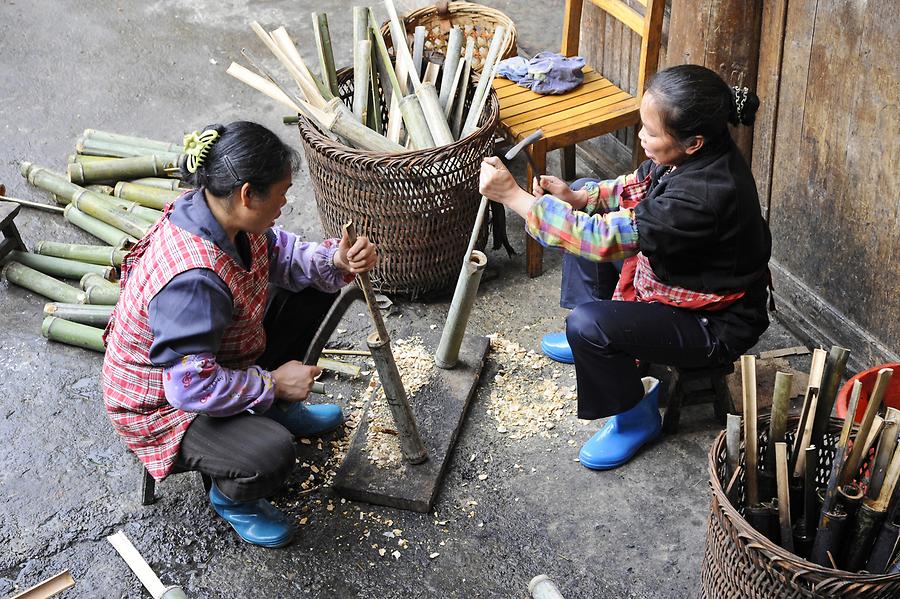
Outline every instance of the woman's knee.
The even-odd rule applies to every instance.
[[[596,301],[580,305],[573,310],[566,319],[566,332],[569,343],[572,347],[588,344],[597,347],[606,347],[610,341],[607,331],[610,323],[613,301]]]

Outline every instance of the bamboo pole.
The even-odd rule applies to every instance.
[[[805,394],[801,413],[795,433],[792,461],[790,468],[794,476],[801,476],[804,471],[805,455],[806,455],[805,448],[810,443],[813,420],[817,404],[818,388],[814,387],[808,387]]]
[[[84,155],[90,155],[114,158],[130,158],[149,155],[155,155],[162,159],[168,160],[173,162],[177,161],[179,154],[177,151],[172,151],[152,150],[148,148],[117,142],[93,139],[80,139],[76,146],[76,153]],[[88,161],[94,163],[100,161]]]
[[[113,191],[113,195],[136,203],[145,207],[160,211],[164,209],[166,204],[171,203],[184,194],[184,190],[169,190],[122,181],[116,184]]]
[[[868,497],[873,498],[878,496],[883,484],[889,460],[893,454],[898,442],[897,436],[900,431],[900,410],[889,406],[886,413],[885,424],[871,469],[872,474],[867,493]]]
[[[92,129],[85,129],[83,133],[83,138],[88,138],[126,144],[139,147],[145,147],[149,149],[158,151],[180,153],[182,149],[181,145],[174,143],[136,136],[127,135]]]
[[[314,37],[317,48],[321,70],[321,77],[324,84],[330,89],[331,93],[335,96],[339,95],[332,45],[328,24],[327,14],[322,13],[312,12],[312,20]]]
[[[78,279],[88,273],[92,273],[109,280],[115,279],[115,269],[110,266],[105,266],[63,258],[23,252],[17,250],[10,253],[12,260],[48,275],[72,279]]]
[[[501,46],[505,38],[505,28],[501,26],[496,26],[489,50],[482,69],[482,75],[477,86],[470,108],[462,128],[461,137],[465,137],[477,129],[478,124],[486,99],[490,94],[490,88],[495,75],[497,61]]]
[[[62,214],[64,210],[62,207],[14,198],[3,195],[0,195],[0,200],[8,202],[15,203],[24,207],[32,208],[50,212]]]
[[[412,56],[413,58],[413,66],[417,75],[421,77],[422,73],[422,65],[424,53],[424,46],[426,35],[426,28],[420,25],[415,27],[414,31]]]
[[[187,190],[180,179],[148,177],[134,179],[129,182],[134,184],[146,186],[179,191],[183,191]]]
[[[827,357],[819,392],[818,403],[813,424],[811,443],[823,448],[823,440],[834,405],[837,393],[849,355],[849,350],[833,345]]]
[[[439,100],[444,110],[451,99],[450,92],[456,75],[457,67],[460,61],[460,57],[463,35],[461,30],[457,25],[450,30],[441,80]]]
[[[116,304],[120,297],[121,289],[118,284],[108,282],[88,274],[83,277],[80,281],[81,288],[86,292],[87,303],[97,305],[106,305],[111,306]]]
[[[6,278],[9,282],[55,301],[67,303],[85,303],[87,298],[83,292],[52,277],[34,269],[11,260],[0,271],[0,275]]]
[[[777,492],[778,500],[779,520],[781,532],[781,545],[790,552],[794,552],[793,536],[793,532],[791,523],[789,485],[787,463],[787,444],[784,442],[776,442],[774,451],[775,455],[775,465],[777,480]]]
[[[359,41],[355,52],[354,61],[354,71],[353,114],[358,117],[361,123],[365,123],[367,107],[370,91],[370,84],[369,79],[370,73],[371,43],[366,39]]]
[[[444,106],[444,115],[448,120],[449,124],[452,119],[452,114],[453,108],[456,102],[457,92],[465,65],[465,64],[462,60],[458,61],[456,71],[453,77],[449,94],[449,99]],[[455,140],[457,138],[452,133],[452,125],[451,127],[451,134]]]
[[[120,266],[127,251],[111,246],[103,246],[80,244],[74,244],[46,241],[38,241],[34,247],[34,253],[49,256],[106,266]]]
[[[853,448],[841,472],[840,480],[842,484],[848,483],[855,475],[864,456],[863,452],[874,420],[880,407],[893,371],[887,367],[879,370],[874,387],[867,404],[865,413],[861,422],[859,428]],[[855,392],[860,381],[855,381],[853,391]],[[851,421],[855,418],[855,414],[848,413]]]
[[[358,121],[338,97],[330,100],[328,106],[332,111],[333,118],[331,128],[335,133],[351,142],[355,147],[365,150],[383,152],[401,152],[405,149],[398,144],[394,143],[370,129]]]
[[[474,53],[474,39],[468,37],[464,59],[465,66],[463,72],[460,91],[459,90],[458,98],[453,117],[451,128],[455,139],[459,139],[462,126],[462,117],[471,77],[471,66]]]
[[[44,310],[44,314],[48,316],[54,316],[69,321],[96,327],[104,327],[108,324],[113,308],[112,306],[104,306],[55,302],[45,303]]]
[[[757,396],[755,356],[744,354],[741,358],[742,375],[745,460],[746,474],[745,472],[747,506],[752,507],[759,503],[759,498],[757,482]]]
[[[793,380],[793,375],[777,371],[775,381],[768,439],[765,456],[765,470],[768,476],[772,478],[772,483],[775,483],[776,469],[776,444],[785,441],[787,417],[789,406],[791,388]],[[777,487],[766,490],[766,494],[770,493],[774,495]]]
[[[129,248],[137,242],[137,239],[108,224],[82,212],[73,205],[67,205],[64,210],[64,217],[72,224],[93,235],[99,239],[117,248]]]
[[[105,288],[118,290],[120,286],[119,282],[108,279],[96,273],[85,273],[79,280],[79,286],[86,291],[91,287],[99,286]]]
[[[321,110],[326,105],[326,100],[313,81],[308,78],[288,54],[290,50],[284,42],[285,31],[283,36],[279,38],[269,34],[256,21],[252,21],[250,25],[259,38],[284,66],[300,89],[306,101],[313,107]],[[289,44],[296,51],[294,44]],[[297,112],[304,112],[298,108]],[[278,43],[280,38],[283,43]]]
[[[403,121],[406,125],[407,132],[414,149],[426,149],[435,147],[436,143],[432,136],[432,131],[430,130],[418,96],[414,94],[410,94],[400,99],[400,109]]]
[[[371,352],[367,350],[355,350],[333,349],[323,349],[321,354],[332,355],[359,356],[365,356],[367,357],[371,355]]]
[[[440,102],[437,91],[432,83],[426,81],[417,89],[416,93],[424,115],[434,140],[436,146],[441,146],[450,144],[455,141],[444,113],[444,110]]]
[[[726,422],[726,447],[729,476],[735,472],[739,466],[740,460],[741,422],[741,417],[735,414],[728,414]]]
[[[273,40],[284,53],[287,58],[292,62],[307,82],[312,84],[314,88],[318,91],[318,95],[326,102],[336,97],[332,93],[329,87],[316,77],[309,68],[299,52],[296,45],[290,36],[285,27],[281,26],[270,33]]]
[[[877,499],[872,504],[873,509],[880,510],[886,510],[893,496],[899,480],[900,480],[900,446],[896,446],[893,455],[887,469],[883,484]]]
[[[382,95],[380,89],[388,87],[386,76],[382,79],[380,74],[377,56],[377,51],[374,44],[374,38],[367,27],[371,49],[370,55],[369,98],[368,102],[369,108],[366,115],[367,119],[366,123],[369,128],[380,134],[384,134],[384,129],[382,119]]]
[[[67,156],[66,163],[90,162],[99,161],[112,160],[117,157],[103,156],[99,156],[84,154],[75,154],[71,154]]]
[[[476,250],[471,253],[463,270],[460,274],[449,310],[447,319],[434,359],[437,366],[443,369],[453,368],[458,362],[459,351],[464,338],[467,325],[477,294],[479,284],[484,270],[487,264],[487,257],[481,252]]]
[[[155,177],[166,176],[166,169],[173,165],[173,160],[155,155],[144,155],[107,161],[67,164],[68,177],[70,182],[81,185],[98,181],[112,181],[125,180],[143,177]]]

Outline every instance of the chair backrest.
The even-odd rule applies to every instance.
[[[665,0],[635,0],[645,7],[643,16],[621,0],[589,0],[596,6],[623,24],[641,37],[641,47],[637,87],[635,96],[641,98],[647,79],[657,71],[661,42]],[[568,57],[579,53],[581,16],[584,0],[567,0],[565,7],[561,53]]]

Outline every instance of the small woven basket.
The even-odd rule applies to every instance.
[[[366,236],[378,246],[379,260],[371,275],[373,287],[379,291],[416,299],[430,293],[446,289],[456,282],[479,206],[478,180],[482,158],[493,153],[493,138],[499,119],[499,102],[492,91],[475,132],[451,144],[435,148],[395,154],[357,150],[331,140],[306,119],[300,118],[299,129],[321,222],[327,236],[340,237],[342,226],[350,220],[355,223],[358,234]],[[344,69],[338,75],[341,98],[349,107],[353,92],[352,69]],[[388,115],[382,106],[385,122]]]
[[[402,19],[408,38],[407,42],[411,47],[413,34],[416,26],[425,26],[428,37],[433,37],[433,30],[437,27],[445,48],[449,30],[455,25],[465,30],[466,26],[471,26],[477,32],[488,32],[487,39],[488,44],[496,26],[502,25],[507,32],[505,42],[501,48],[500,58],[509,58],[517,55],[516,30],[513,21],[501,11],[479,4],[467,2],[438,2],[434,5],[423,7],[412,12]],[[381,28],[387,47],[392,49],[392,43],[389,26],[386,22]],[[480,73],[482,64],[478,63],[472,68],[476,73]],[[463,39],[463,50],[465,47],[465,38]]]
[[[716,599],[737,597],[766,599],[777,598],[836,597],[860,599],[891,598],[900,597],[900,574],[874,575],[826,568],[805,560],[775,544],[751,526],[744,518],[744,479],[741,475],[733,494],[741,508],[734,507],[725,494],[723,481],[727,472],[726,442],[724,430],[714,441],[708,456],[712,492],[706,549],[701,572],[701,598]],[[827,482],[842,421],[832,418],[823,445],[827,450],[820,453],[816,476],[817,484],[824,486]],[[760,463],[766,450],[769,416],[759,417],[759,448]],[[795,431],[799,417],[789,418],[788,430]]]

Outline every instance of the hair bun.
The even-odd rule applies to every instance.
[[[755,115],[760,105],[759,97],[747,87],[732,86],[731,90],[732,94],[732,109],[729,115],[729,122],[734,125],[741,125],[752,126],[755,120]]]

